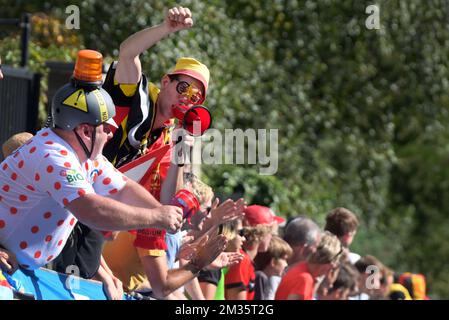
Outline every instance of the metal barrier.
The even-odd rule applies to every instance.
[[[34,134],[36,130],[38,115],[39,98],[40,90],[40,83],[41,75],[22,68],[14,68],[3,65],[2,68],[4,79],[0,81],[0,145],[12,135],[19,132],[26,131]],[[3,159],[1,153],[0,159]]]

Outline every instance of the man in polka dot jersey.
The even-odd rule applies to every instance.
[[[115,113],[115,108],[108,94],[100,88],[84,90],[86,101],[91,102],[86,110],[63,104],[65,97],[57,92],[52,104],[53,127],[40,130],[35,136],[9,156],[0,165],[0,251],[8,253],[11,262],[15,256],[20,267],[31,269],[38,268],[53,260],[61,251],[77,219],[96,230],[126,230],[153,227],[162,228],[174,232],[182,226],[182,210],[176,206],[162,205],[147,191],[137,183],[123,176],[101,153],[105,144],[112,136],[111,129],[115,124],[112,118]],[[9,265],[3,259],[0,263],[1,267],[10,273],[14,272],[17,264]]]

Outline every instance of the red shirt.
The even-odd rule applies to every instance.
[[[255,284],[255,268],[251,259],[248,254],[244,251],[240,249],[240,253],[243,254],[243,258],[240,263],[231,267],[225,277],[225,289],[240,288],[247,291],[247,300],[253,300],[255,292],[254,290]]]
[[[294,294],[299,295],[305,300],[312,300],[313,296],[314,283],[315,283],[314,279],[308,270],[308,266],[306,262],[302,262],[288,270],[288,272],[284,275],[278,288],[275,296],[275,300],[287,300],[289,295]]]

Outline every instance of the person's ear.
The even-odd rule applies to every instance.
[[[274,268],[276,266],[276,262],[278,261],[276,261],[277,259],[273,257],[270,259],[270,266]]]
[[[85,124],[81,124],[75,129],[79,136],[80,135],[82,138],[83,136],[85,137],[89,139],[90,139],[91,135],[91,129],[89,125]]]
[[[161,88],[165,88],[171,81],[168,75],[164,75],[161,80]]]

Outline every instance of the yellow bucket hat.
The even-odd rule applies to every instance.
[[[187,57],[181,57],[177,62],[174,68],[168,75],[181,74],[187,75],[192,77],[199,81],[203,84],[204,89],[203,96],[203,102],[205,99],[208,88],[208,83],[210,78],[210,74],[209,70],[206,65],[203,64],[197,60],[193,58]]]

